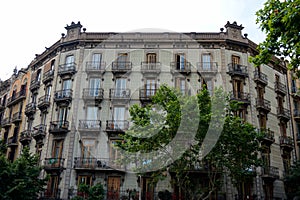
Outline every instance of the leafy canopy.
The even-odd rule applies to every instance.
[[[300,65],[300,11],[300,0],[267,0],[265,3],[263,8],[257,11],[256,15],[257,15],[256,23],[260,25],[261,30],[266,33],[266,39],[258,45],[259,54],[250,60],[257,66],[263,64],[267,64],[270,60],[272,55],[289,58],[290,61],[289,66],[290,69],[297,69]]]

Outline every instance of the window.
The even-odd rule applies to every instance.
[[[298,138],[300,135],[300,123],[296,123],[297,133]]]
[[[146,62],[149,63],[156,63],[157,62],[156,57],[156,53],[150,53],[146,54]]]
[[[235,65],[240,64],[240,57],[238,56],[234,56],[233,54],[232,59],[232,63]]]
[[[185,58],[184,54],[176,54],[175,57],[176,68],[177,70],[181,70],[185,69]]]
[[[101,66],[102,54],[98,53],[94,53],[92,56],[92,68],[95,69],[101,69]]]
[[[28,120],[27,123],[27,130],[32,130],[32,128],[33,120]]]
[[[114,108],[113,118],[114,122],[114,129],[124,129],[124,125],[125,113],[125,107],[117,106],[115,107]]]
[[[62,157],[63,145],[63,140],[53,140],[52,156],[52,158],[60,158]]]
[[[41,114],[41,124],[46,125],[47,113],[43,112]]]
[[[55,67],[55,59],[53,59],[52,61],[51,59],[50,71],[53,71]]]
[[[89,120],[98,120],[98,107],[94,106],[87,106],[86,119]]]
[[[45,94],[48,96],[52,95],[51,94],[51,92],[52,86],[50,85],[46,87],[45,92],[46,90]]]
[[[62,85],[62,89],[65,90],[71,89],[72,87],[72,80],[70,79],[66,79],[68,80],[64,80]]]
[[[203,54],[202,57],[202,66],[203,70],[207,71],[211,70],[211,55],[209,54]]]
[[[182,94],[186,94],[186,83],[184,78],[176,78],[175,87],[180,90],[180,91]]]
[[[280,124],[280,128],[281,134],[283,136],[286,136],[286,124],[284,122],[280,122],[279,126]]]
[[[72,67],[74,64],[74,56],[72,55],[70,55],[66,57],[65,64],[66,64],[65,67],[68,68]]]
[[[207,80],[206,82],[206,86],[209,93],[211,96],[213,93],[213,81],[211,80]]]
[[[145,87],[146,91],[146,95],[147,97],[152,96],[155,94],[156,86],[156,80],[154,79],[148,79],[147,78]]]
[[[91,96],[97,96],[99,95],[99,91],[101,84],[101,79],[99,78],[90,78],[89,81],[89,89],[90,87],[89,94]]]
[[[128,58],[128,54],[126,53],[119,53],[118,56],[117,60],[118,66],[118,68],[123,69],[127,68],[126,67],[126,63]]]
[[[41,77],[41,70],[40,68],[37,72],[36,78],[35,79],[37,82],[40,81]]]
[[[51,175],[47,184],[47,191],[45,196],[48,197],[56,197],[58,192],[59,178],[59,176],[57,175]]]
[[[235,98],[242,98],[243,92],[243,81],[239,80],[233,80],[233,93]]]
[[[58,119],[59,123],[58,121],[59,125],[58,123],[59,128],[61,128],[67,120],[68,114],[68,108],[66,107],[60,107],[59,110],[58,115]]]
[[[260,115],[259,113],[259,121],[260,129],[266,129],[266,125],[267,119],[266,115],[261,113]]]
[[[258,99],[261,100],[265,99],[264,98],[264,88],[257,86]]]
[[[96,140],[90,139],[84,139],[82,142],[82,157],[85,158],[90,158],[94,157],[95,141]]]
[[[126,95],[126,78],[117,78],[116,81],[115,90],[116,88],[115,92],[115,96],[118,97],[122,97]]]
[[[79,175],[78,178],[78,185],[83,184],[91,186],[92,184],[92,176],[90,175]]]

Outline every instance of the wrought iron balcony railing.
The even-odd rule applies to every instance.
[[[285,85],[278,81],[276,81],[275,84],[275,92],[280,93],[284,95],[286,95],[287,91],[287,89],[286,85]]]
[[[198,63],[197,64],[197,70],[200,74],[204,74],[204,75],[208,73],[212,73],[213,74],[217,73],[218,69],[218,67],[217,62],[200,62]]]
[[[22,90],[18,92],[13,94],[10,98],[7,99],[7,106],[10,106],[26,98],[26,90]]]
[[[125,170],[125,165],[121,163],[116,159],[117,160],[106,158],[98,158],[90,157],[86,158],[82,157],[75,157],[74,160],[74,168],[77,169],[96,170]]]
[[[236,75],[246,77],[248,76],[248,73],[247,66],[246,66],[239,64],[232,63],[228,64],[228,74],[232,76],[232,75]]]
[[[76,63],[72,62],[74,63],[70,63],[59,65],[58,72],[58,74],[59,76],[72,75],[76,73]]]
[[[86,63],[86,73],[90,74],[91,73],[98,73],[103,74],[101,73],[105,72],[106,63],[104,62],[97,62],[93,61],[89,61],[87,62]]]
[[[129,121],[125,120],[107,120],[106,123],[106,131],[114,131],[118,132],[120,131],[122,132],[128,129],[129,127]]]
[[[60,120],[62,121],[54,121],[50,122],[49,132],[53,134],[57,133],[57,134],[61,133],[65,133],[69,132],[69,122],[67,121]]]
[[[277,114],[278,118],[279,118],[286,121],[290,120],[290,115],[291,117],[290,110],[284,108],[278,107],[277,110]]]
[[[44,84],[53,80],[54,76],[54,70],[50,70],[46,72],[43,74],[43,79],[42,80]]]
[[[191,66],[190,62],[171,62],[171,69],[173,73],[176,72],[187,74],[191,73]]]
[[[54,97],[54,101],[57,103],[63,102],[67,102],[67,103],[71,102],[73,93],[74,92],[70,89],[66,89],[64,90],[59,90],[55,92]]]
[[[38,108],[41,110],[43,110],[49,107],[50,105],[50,95],[45,95],[41,97],[38,99]]]
[[[43,166],[45,170],[62,170],[64,168],[64,164],[65,160],[64,158],[50,157],[52,158],[45,158]]]
[[[84,130],[90,130],[90,131],[94,130],[99,131],[101,127],[101,121],[99,120],[79,120],[79,127],[77,128]]]
[[[265,99],[256,99],[256,108],[262,110],[266,111],[264,112],[269,112],[271,109],[271,102]]]
[[[110,89],[109,95],[110,99],[113,99],[126,100],[130,99],[130,89]]]
[[[128,61],[122,61],[124,62],[118,61],[116,61],[112,63],[112,73],[123,73],[130,72],[132,69],[132,63]]]
[[[268,81],[267,75],[263,73],[256,70],[252,73],[254,73],[254,81],[260,83],[264,85],[267,85]]]
[[[160,73],[161,71],[161,63],[159,62],[150,63],[148,62],[142,62],[141,65],[141,72],[144,73]]]

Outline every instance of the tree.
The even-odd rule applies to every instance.
[[[39,178],[41,169],[38,165],[38,156],[30,154],[29,150],[28,148],[24,148],[20,157],[13,162],[8,161],[4,154],[1,151],[0,156],[0,199],[10,200],[27,199],[29,200],[37,198],[39,192],[44,190],[43,188],[46,184],[47,178],[43,179]]]
[[[300,197],[300,161],[296,161],[298,162],[293,166],[291,167],[290,172],[286,177],[285,180],[284,180],[287,193],[288,199],[292,199],[295,197]]]
[[[154,186],[159,180],[166,178],[167,171],[172,175],[172,184],[177,196],[183,196],[187,199],[206,199],[219,190],[222,184],[222,180],[223,175],[228,174],[243,197],[243,184],[252,180],[255,172],[251,169],[261,163],[258,157],[260,135],[253,126],[233,114],[236,108],[240,106],[237,102],[232,102],[225,106],[226,101],[224,101],[225,95],[221,89],[215,92],[215,98],[211,99],[208,92],[205,88],[195,97],[185,97],[179,92],[165,85],[162,85],[152,99],[152,104],[143,107],[136,105],[132,106],[129,111],[134,124],[127,133],[121,136],[123,140],[118,143],[118,147],[128,152],[133,152],[136,154],[131,154],[125,153],[124,160],[129,160],[134,163],[142,163],[137,165],[136,171],[143,175],[152,176]],[[146,152],[150,152],[158,149],[164,149],[167,153],[165,157],[163,150],[160,154],[155,154],[155,158],[162,163],[167,163],[167,165],[163,165],[150,159],[146,162],[140,157],[136,155]],[[180,134],[181,141],[177,141],[177,145],[167,146],[171,142]],[[201,172],[203,176],[202,179],[206,179],[206,183],[200,182],[195,174]],[[181,152],[179,157],[174,157],[174,152]],[[189,148],[179,148],[187,144]],[[196,122],[196,129],[191,128]],[[159,107],[166,112],[156,108]],[[149,171],[143,170],[145,167]],[[168,159],[172,161],[169,164]],[[152,166],[161,166],[155,168]],[[197,114],[192,111],[196,110]]]
[[[89,186],[85,184],[80,184],[78,187],[78,189],[77,196],[76,196],[71,200],[103,200],[104,198],[104,189],[102,184],[98,183],[96,185],[90,186]]]
[[[281,57],[286,57],[290,59],[289,66],[290,69],[297,69],[300,65],[300,22],[299,24],[300,16],[300,0],[267,0],[263,8],[256,12],[257,18],[256,23],[260,25],[261,30],[266,33],[266,38],[263,42],[258,45],[259,54],[251,59],[254,64],[258,66],[262,64],[267,64],[270,60],[273,55]]]

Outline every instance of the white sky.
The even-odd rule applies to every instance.
[[[65,26],[73,21],[77,23],[79,20],[88,32],[124,32],[147,28],[154,28],[165,29],[177,32],[219,32],[221,28],[229,21],[231,22],[236,21],[238,25],[243,24],[244,28],[242,33],[248,33],[248,38],[257,43],[261,42],[265,36],[259,29],[255,22],[256,17],[254,12],[263,7],[264,0],[174,0],[170,1],[164,0],[153,0],[149,1],[139,0],[80,0],[53,0],[49,1],[33,0],[12,0],[6,1],[4,0],[0,2],[0,17],[1,21],[0,42],[0,79],[4,80],[10,77],[16,65],[18,69],[25,68],[32,61],[36,54],[42,53],[45,49],[53,44],[60,39],[62,33],[66,33]]]

